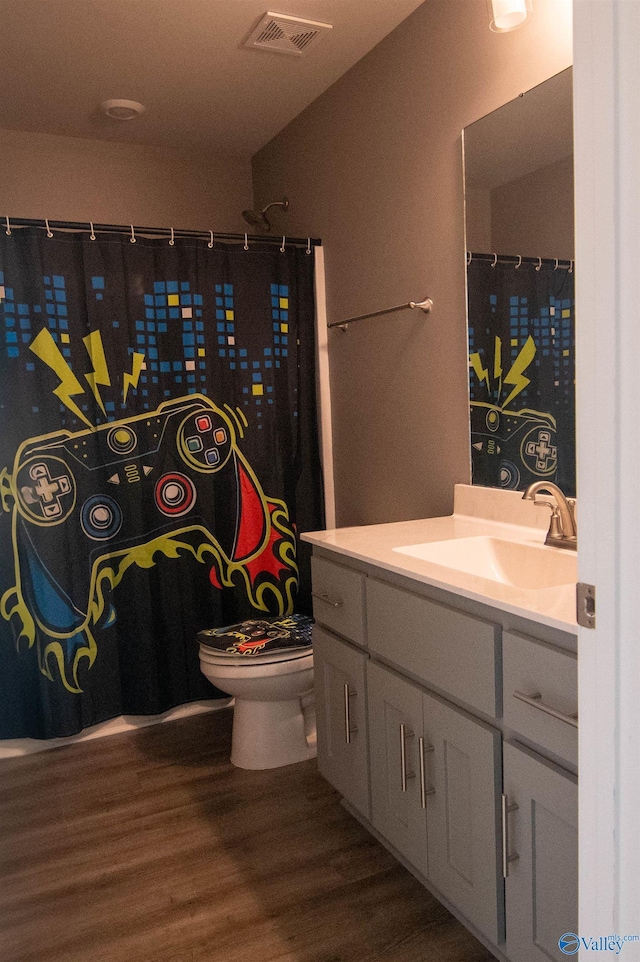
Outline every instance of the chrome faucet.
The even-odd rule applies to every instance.
[[[545,504],[551,508],[551,520],[545,541],[546,545],[573,550],[577,550],[577,529],[575,513],[575,500],[567,498],[558,486],[551,482],[545,481],[538,481],[529,485],[523,493],[523,499],[532,500],[536,504]],[[536,501],[536,495],[543,491],[549,494],[554,498],[554,502],[542,501]]]

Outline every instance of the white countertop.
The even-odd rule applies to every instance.
[[[564,585],[540,589],[525,589],[491,580],[399,553],[396,547],[470,537],[491,537],[543,546],[548,522],[548,512],[523,501],[519,493],[456,484],[454,515],[450,516],[303,533],[301,539],[314,545],[491,606],[557,629],[576,632],[577,626],[575,615],[575,585]],[[562,549],[544,547],[544,551],[556,552]],[[495,520],[496,515],[506,521]]]

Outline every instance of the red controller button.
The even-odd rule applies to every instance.
[[[212,429],[212,425],[211,420],[207,415],[196,417],[196,425],[197,429],[200,433],[204,433]]]
[[[196,491],[191,479],[179,473],[171,473],[163,476],[156,484],[155,493],[156,504],[163,514],[174,517],[186,514],[194,505],[196,498]]]

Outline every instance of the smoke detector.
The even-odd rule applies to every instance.
[[[146,110],[145,106],[140,103],[128,100],[120,99],[110,99],[101,103],[100,108],[106,115],[112,119],[120,121],[126,121],[131,120],[138,116]]]
[[[332,29],[331,24],[309,20],[268,11],[261,19],[242,45],[251,48],[301,56],[318,43],[323,34]]]

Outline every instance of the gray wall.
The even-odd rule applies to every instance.
[[[575,258],[573,157],[570,156],[494,188],[470,187],[467,181],[465,196],[466,245],[468,250],[480,253],[494,253],[569,260]]]
[[[125,224],[132,222],[143,226],[226,231],[242,230],[241,209],[253,205],[250,159],[216,157],[209,154],[130,144],[0,129],[0,151],[2,158],[2,173],[0,177],[0,213],[4,216]]]
[[[574,231],[574,198],[573,157],[571,156],[511,182],[500,186],[491,191],[491,251],[532,257],[555,258],[569,260],[575,258]]]
[[[273,219],[275,231],[322,236],[326,252],[328,309],[330,321],[428,295],[436,302],[430,319],[413,311],[369,321],[329,334],[338,525],[371,523],[450,513],[454,483],[470,480],[461,143],[461,128],[571,64],[570,0],[536,0],[534,16],[520,31],[499,36],[489,31],[486,0],[429,0],[254,157],[253,171],[256,200],[262,204],[287,194],[291,203],[289,213]]]

